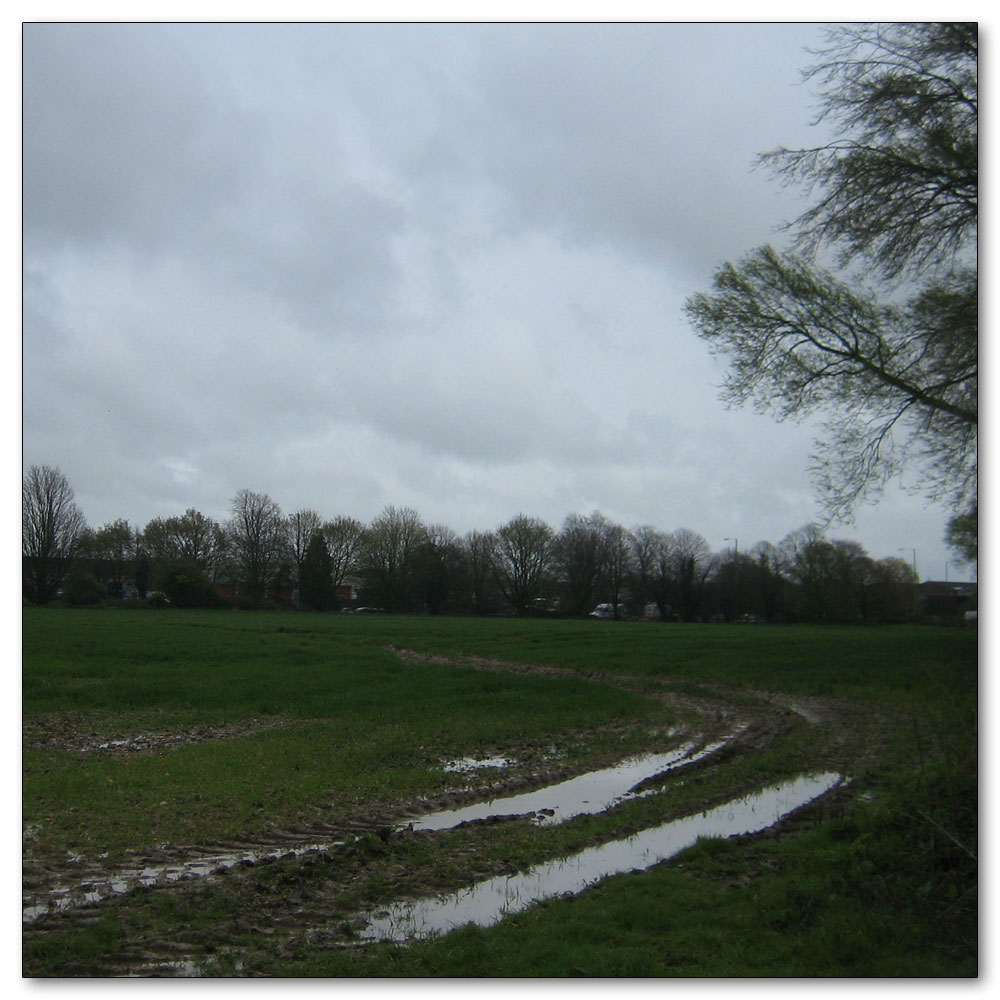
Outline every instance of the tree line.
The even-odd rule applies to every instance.
[[[343,514],[327,520],[311,508],[286,514],[268,494],[240,489],[233,498],[228,519],[222,523],[192,508],[179,515],[153,518],[140,529],[122,518],[92,529],[76,504],[70,483],[57,468],[33,466],[23,480],[23,594],[30,603],[94,603],[112,598],[185,607],[292,607],[304,611],[368,608],[397,612],[587,616],[600,605],[608,618],[653,618],[665,621],[892,621],[912,616],[917,579],[910,563],[898,558],[873,559],[858,542],[830,539],[814,524],[799,528],[775,544],[766,541],[714,551],[702,535],[686,528],[666,532],[648,524],[628,529],[598,512],[568,515],[558,530],[538,518],[520,514],[493,530],[458,534],[443,524],[426,524],[414,509],[388,506],[368,524]]]

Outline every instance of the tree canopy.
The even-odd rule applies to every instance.
[[[836,138],[814,149],[778,149],[761,157],[783,181],[803,185],[819,199],[787,227],[794,237],[787,251],[764,246],[716,271],[712,293],[697,293],[686,302],[688,317],[712,351],[730,362],[722,397],[734,405],[751,404],[782,419],[822,412],[827,422],[813,458],[813,477],[831,520],[845,520],[862,499],[876,499],[885,483],[911,462],[919,469],[921,490],[965,519],[975,510],[978,466],[978,278],[976,256],[978,224],[978,33],[976,24],[853,24],[830,29],[828,46],[804,78],[823,84],[820,120],[836,127]]]

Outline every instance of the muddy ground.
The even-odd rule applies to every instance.
[[[269,963],[318,948],[355,947],[362,914],[397,899],[446,892],[500,874],[514,874],[517,868],[504,858],[476,851],[476,842],[497,819],[470,824],[473,836],[451,836],[406,830],[407,817],[540,787],[616,761],[594,759],[575,771],[548,764],[539,746],[482,747],[482,756],[499,754],[521,762],[462,788],[467,775],[456,775],[456,789],[435,799],[378,807],[336,820],[318,802],[314,816],[291,828],[236,842],[164,845],[131,857],[125,866],[109,870],[101,858],[38,859],[31,853],[31,831],[26,831],[23,876],[25,946],[66,930],[82,930],[117,910],[128,909],[126,940],[113,964],[63,963],[60,975],[265,975]],[[870,710],[832,699],[781,695],[696,685],[705,696],[676,691],[690,685],[595,673],[588,678],[659,699],[687,722],[673,741],[695,739],[703,745],[730,736],[724,752],[687,767],[684,774],[763,749],[804,722],[821,733],[820,750],[810,755],[809,768],[855,774],[878,758],[886,721]],[[24,724],[24,745],[82,753],[145,753],[186,742],[232,738],[283,723],[270,719],[184,732],[122,734],[114,740],[99,738],[85,726],[32,720]],[[395,649],[400,658],[418,670],[422,662],[446,662],[472,669],[580,676],[578,672],[471,657],[448,659]],[[164,930],[164,921],[152,913],[162,911],[168,893],[182,906],[213,907],[223,915],[195,931]],[[850,791],[844,787],[826,796],[821,807],[807,807],[764,835],[829,814]],[[717,793],[697,806],[705,809],[726,800]]]

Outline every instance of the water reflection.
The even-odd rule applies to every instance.
[[[829,791],[842,780],[838,773],[807,775],[696,815],[677,820],[618,841],[586,849],[571,858],[539,865],[517,875],[497,877],[444,897],[419,901],[399,902],[373,916],[361,934],[362,939],[402,941],[447,932],[468,922],[487,927],[508,914],[523,910],[540,900],[568,893],[578,893],[599,880],[618,873],[647,868],[669,858],[707,836],[720,838],[763,831],[791,812]]]
[[[559,823],[578,815],[601,812],[627,799],[655,793],[656,789],[642,790],[637,787],[650,778],[698,761],[725,745],[725,740],[695,749],[695,744],[689,744],[668,752],[631,758],[614,767],[594,771],[534,791],[429,814],[399,826],[411,826],[415,830],[444,830],[463,822],[499,815],[533,815],[538,825]],[[22,909],[22,922],[29,923],[44,915],[81,905],[89,904],[142,887],[149,887],[220,874],[234,867],[314,852],[324,852],[343,846],[356,838],[286,847],[270,845],[258,848],[198,857],[165,866],[126,869],[109,875],[99,875],[73,885],[56,886],[47,892],[44,900],[32,899]],[[500,758],[490,758],[492,767]]]
[[[655,776],[692,763],[705,757],[725,745],[725,740],[705,746],[696,752],[694,744],[689,744],[669,752],[633,757],[615,766],[587,773],[537,790],[428,814],[404,825],[416,830],[441,830],[453,827],[461,823],[490,817],[534,814],[535,823],[546,825],[562,822],[575,816],[602,812],[624,800],[644,793],[635,791],[636,786]]]

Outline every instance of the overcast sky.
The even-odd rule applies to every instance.
[[[724,372],[683,316],[685,298],[710,286],[714,268],[769,240],[803,206],[752,164],[757,152],[815,143],[815,94],[799,82],[822,28],[805,24],[77,24],[27,24],[23,39],[23,462],[61,467],[92,526],[123,517],[136,526],[192,507],[223,521],[237,489],[267,492],[287,513],[306,507],[369,521],[387,505],[406,506],[461,533],[495,528],[521,512],[559,527],[567,514],[599,510],[616,523],[698,531],[715,549],[781,538],[822,515],[806,471],[816,425],[781,424],[747,410],[727,410],[717,395]],[[859,509],[856,525],[828,528],[828,537],[860,540],[874,557],[916,557],[921,578],[944,578],[946,511],[893,486],[878,506]]]

